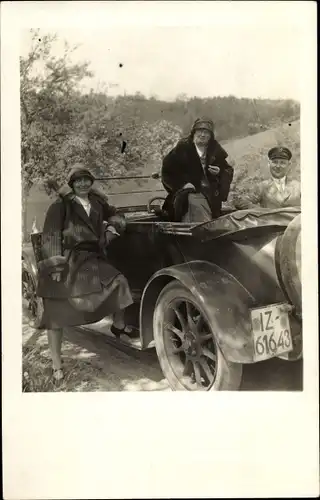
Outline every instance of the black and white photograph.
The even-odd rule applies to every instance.
[[[299,71],[292,46],[296,38],[290,27],[273,26],[273,41],[278,37],[278,53],[266,52],[268,33],[255,26],[238,27],[226,44],[214,45],[214,38],[223,34],[224,28],[214,31],[194,27],[116,28],[101,32],[28,30],[22,33],[20,67],[21,133],[21,160],[23,191],[22,275],[24,307],[23,344],[23,391],[196,390],[303,390],[302,357],[300,136]],[[271,70],[258,55],[265,49]]]
[[[270,411],[270,425],[283,426],[283,443],[290,438],[282,412],[274,422],[278,402],[269,406],[266,398],[307,397],[310,370],[305,344],[317,342],[313,305],[304,278],[314,279],[317,269],[308,247],[317,225],[310,232],[307,225],[316,223],[315,120],[305,114],[317,106],[312,79],[304,68],[310,53],[309,67],[317,67],[308,46],[314,24],[311,11],[304,19],[302,2],[38,2],[44,6],[32,21],[31,2],[15,28],[17,61],[11,88],[17,89],[11,118],[16,115],[17,141],[12,134],[12,171],[20,166],[18,187],[6,181],[1,201],[5,207],[6,234],[12,209],[18,212],[20,247],[15,244],[11,258],[17,260],[12,280],[20,280],[6,312],[20,324],[11,334],[20,347],[15,353],[20,371],[11,369],[23,398],[57,398],[46,438],[51,442],[61,432],[61,455],[69,436],[59,422],[78,393],[81,398],[102,397],[108,409],[108,399],[121,392],[121,408],[133,416],[138,410],[138,397],[153,397],[154,405],[161,405],[159,398],[187,398],[191,407],[189,424],[196,425],[190,416],[200,408],[197,401],[224,409],[235,401],[249,417]],[[78,490],[39,487],[39,498],[74,498]],[[148,440],[139,416],[130,431]],[[177,404],[172,425],[189,417]],[[35,495],[34,471],[28,477],[29,498]],[[262,468],[251,474],[257,495]],[[260,428],[263,435],[259,450],[272,438]],[[197,490],[182,489],[180,495],[193,497]],[[244,451],[250,436],[244,432],[240,447]],[[220,466],[238,458],[224,454]],[[232,441],[233,424],[222,429]],[[82,400],[84,412],[90,412],[90,399]],[[205,421],[196,421],[203,440]],[[311,478],[312,468],[301,477],[301,484]],[[163,400],[162,408],[168,417],[169,399]],[[221,487],[204,495],[222,495]],[[1,74],[8,90],[8,73]],[[8,139],[3,144],[8,162]],[[88,428],[79,431],[88,440]],[[109,421],[103,432],[118,422]],[[107,490],[99,498],[112,498]],[[184,14],[194,12],[188,23]],[[166,490],[174,498],[177,490]]]

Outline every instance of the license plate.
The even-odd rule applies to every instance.
[[[292,351],[293,347],[288,312],[285,307],[285,304],[276,304],[263,307],[255,308],[251,310],[251,319],[253,336],[254,350],[254,361],[260,361],[265,360],[279,355],[285,353]]]

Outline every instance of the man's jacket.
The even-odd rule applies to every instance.
[[[301,198],[300,183],[296,180],[286,180],[283,190],[279,190],[273,179],[262,181],[256,189],[250,200],[254,204],[258,204],[262,207],[275,209],[285,207],[301,206]]]

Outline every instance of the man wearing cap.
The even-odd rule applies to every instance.
[[[276,209],[277,208],[299,206],[301,205],[301,194],[299,181],[295,180],[289,180],[287,177],[291,167],[291,162],[292,154],[289,148],[276,146],[269,150],[268,155],[268,162],[271,175],[271,179],[263,181],[256,188],[255,193],[250,196],[236,202],[235,203],[236,208],[241,209],[249,208],[258,205],[264,208]]]
[[[171,220],[179,221],[184,220],[191,204],[195,203],[200,209],[194,211],[197,221],[210,220],[220,215],[222,202],[227,200],[231,183],[233,178],[233,168],[226,160],[228,154],[215,139],[213,121],[208,118],[201,118],[196,120],[191,130],[189,137],[181,139],[173,149],[163,158],[162,171],[162,182],[169,195],[162,209],[167,210]]]

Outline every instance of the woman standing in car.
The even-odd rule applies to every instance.
[[[162,168],[162,181],[165,188],[169,193],[163,209],[168,211],[173,219],[177,221],[182,220],[193,202],[198,203],[201,198],[188,195],[199,192],[206,203],[207,210],[203,204],[203,214],[210,219],[220,216],[222,202],[227,200],[231,183],[233,178],[233,168],[227,161],[228,154],[215,139],[213,122],[208,118],[202,118],[196,120],[191,130],[189,137],[180,140],[174,148],[164,157]],[[197,206],[194,211],[197,213]],[[198,210],[199,215],[202,210]]]

